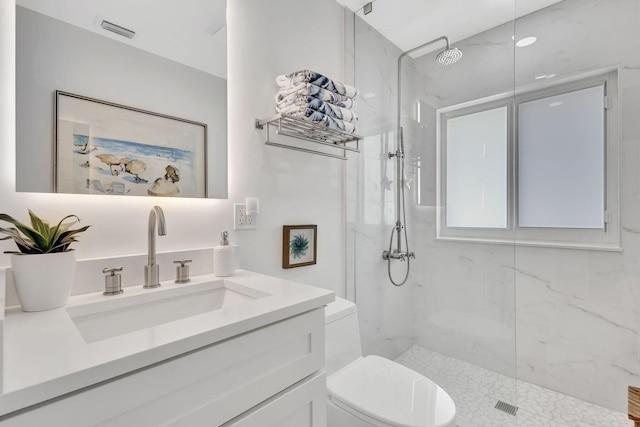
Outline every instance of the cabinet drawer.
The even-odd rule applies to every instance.
[[[248,412],[224,424],[223,427],[327,427],[326,410],[326,375],[322,372],[306,380],[289,388]]]
[[[324,309],[312,311],[191,352],[114,380],[102,383],[5,420],[3,426],[65,425],[138,426],[186,425],[182,422],[188,414],[197,412],[207,426],[221,425],[322,368],[324,363]]]

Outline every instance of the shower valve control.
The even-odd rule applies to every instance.
[[[398,259],[402,261],[404,261],[407,259],[415,259],[415,255],[414,252],[400,252],[395,250],[393,251],[383,251],[383,259],[385,260],[394,259]]]

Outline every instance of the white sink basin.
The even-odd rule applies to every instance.
[[[100,301],[66,307],[68,314],[87,343],[94,342],[166,323],[244,303],[268,296],[269,294],[226,280],[218,280],[194,284],[164,286],[153,290],[127,289],[124,294],[104,298]]]

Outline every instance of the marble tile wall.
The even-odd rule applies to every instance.
[[[358,133],[364,137],[361,153],[352,155],[346,163],[347,213],[347,252],[351,260],[347,264],[348,287],[354,288],[354,296],[359,308],[360,324],[364,353],[394,358],[413,345],[413,311],[406,307],[411,307],[414,293],[413,286],[394,287],[389,281],[386,261],[382,260],[382,251],[388,247],[391,230],[395,221],[395,162],[388,159],[388,152],[395,149],[396,61],[401,51],[357,16],[351,15],[349,23],[354,27],[354,84],[360,91],[357,110],[359,116]],[[392,270],[394,277],[403,277],[405,264],[394,263]]]
[[[640,113],[640,2],[636,0],[566,0],[539,12],[460,42],[464,60],[446,72],[428,62],[433,58],[424,57],[415,61],[414,68],[422,77],[412,100],[407,99],[406,121],[411,123],[410,102],[422,101],[427,108],[423,122],[431,130],[424,133],[412,126],[412,150],[422,159],[421,206],[413,206],[416,248],[424,257],[417,270],[414,333],[417,344],[509,376],[513,376],[615,410],[624,411],[626,407],[626,385],[640,385],[639,324],[640,280],[640,125],[637,118]],[[559,77],[613,66],[619,66],[619,87],[620,139],[621,252],[613,252],[436,241],[435,236],[435,112],[436,108],[507,91],[530,82],[540,73],[555,73]],[[534,31],[539,41],[530,48],[514,50],[510,35],[525,36]]]

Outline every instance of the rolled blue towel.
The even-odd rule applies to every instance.
[[[356,122],[358,119],[357,115],[352,111],[348,109],[326,102],[314,97],[307,97],[308,104],[308,108],[321,112],[331,117],[350,122]]]
[[[299,83],[301,84],[291,86],[283,87],[276,93],[275,100],[278,107],[283,108],[297,102],[302,98],[313,97],[340,107],[352,110],[356,108],[357,103],[354,99],[332,92],[315,85],[308,83]]]
[[[280,75],[276,77],[276,81],[279,86],[283,87],[296,85],[300,83],[309,83],[341,95],[351,98],[355,97],[358,93],[358,90],[354,87],[331,79],[321,74],[311,70],[305,69],[289,74]]]
[[[323,100],[310,96],[306,96],[302,97],[298,97],[296,101],[283,107],[276,105],[276,110],[281,113],[287,114],[307,108],[320,112],[334,118],[348,122],[353,123],[357,122],[358,118],[354,112],[348,109],[322,101]]]
[[[354,134],[356,130],[356,126],[354,124],[346,122],[342,120],[336,119],[312,109],[308,108],[302,108],[285,115],[293,117],[300,118],[310,122],[321,124],[328,128],[350,134]]]

